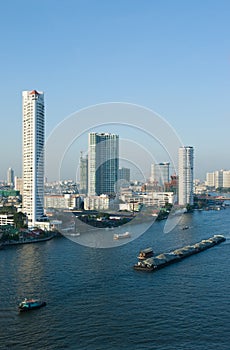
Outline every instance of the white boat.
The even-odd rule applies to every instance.
[[[127,231],[127,232],[120,234],[114,234],[113,239],[116,240],[126,238],[130,238],[131,236],[130,232]]]

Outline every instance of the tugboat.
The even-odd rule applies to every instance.
[[[143,250],[140,251],[138,257],[139,260],[144,260],[148,258],[153,257],[153,250],[150,246],[149,248],[147,248]]]
[[[18,306],[19,312],[29,311],[35,309],[42,308],[40,307],[46,306],[46,302],[42,301],[41,301],[38,299],[29,299],[25,298]]]

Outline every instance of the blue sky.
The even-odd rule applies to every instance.
[[[46,111],[46,136],[50,134],[57,124],[69,115],[80,109],[96,104],[117,101],[137,104],[152,109],[168,121],[176,131],[185,145],[192,145],[195,149],[195,176],[204,179],[206,172],[223,168],[230,169],[229,155],[230,141],[230,107],[229,103],[230,89],[230,2],[226,0],[196,0],[192,1],[176,0],[122,0],[115,1],[97,0],[66,0],[14,1],[1,1],[0,26],[1,45],[0,56],[1,130],[0,179],[6,178],[6,172],[9,167],[14,167],[16,175],[21,175],[21,91],[35,89],[45,91]]]

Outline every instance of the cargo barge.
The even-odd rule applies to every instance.
[[[156,271],[166,266],[180,261],[185,258],[190,256],[201,252],[221,243],[227,239],[222,235],[215,235],[209,239],[205,239],[193,245],[188,245],[184,247],[175,250],[167,253],[163,253],[137,262],[133,267],[136,270],[152,272]]]

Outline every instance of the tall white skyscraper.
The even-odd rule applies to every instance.
[[[89,147],[88,154],[88,195],[90,196],[95,195],[108,194],[114,194],[116,191],[115,187],[118,179],[119,159],[119,136],[114,134],[108,133],[89,133],[89,138],[88,143]]]
[[[27,214],[29,227],[34,226],[36,221],[40,220],[42,218],[44,211],[43,207],[44,205],[44,134],[44,93],[34,90],[32,91],[23,91],[22,96],[23,102],[23,133],[22,138],[23,146],[22,148],[23,162],[22,166],[23,170],[23,212]]]
[[[178,185],[179,189],[178,198],[179,205],[186,205],[188,204],[193,205],[193,183],[194,171],[193,167],[194,159],[194,151],[193,147],[189,146],[179,147],[178,171],[179,181]]]

